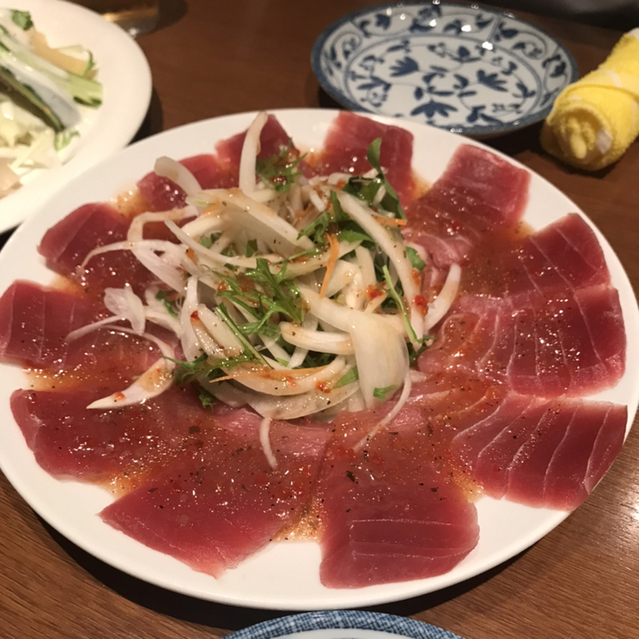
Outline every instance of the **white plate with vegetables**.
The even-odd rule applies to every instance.
[[[0,10],[0,35],[6,48],[0,60],[0,232],[6,231],[23,222],[46,200],[80,173],[130,142],[145,117],[150,100],[152,86],[149,66],[139,46],[122,30],[97,14],[77,5],[59,0],[12,0],[9,6]],[[67,65],[73,71],[61,68],[59,64]],[[8,84],[13,84],[11,91],[5,91]],[[50,60],[56,63],[52,70]]]

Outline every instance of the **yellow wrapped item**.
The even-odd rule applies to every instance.
[[[639,28],[635,28],[622,37],[606,60],[600,67],[564,89],[559,95],[542,128],[541,137],[542,146],[551,154],[568,163],[586,170],[599,170],[617,161],[639,134]]]

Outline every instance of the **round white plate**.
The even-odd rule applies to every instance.
[[[321,85],[335,100],[351,109],[417,121],[475,137],[499,135],[541,120],[546,116],[560,90],[578,78],[576,64],[568,50],[542,30],[509,14],[480,7],[434,1],[425,3],[399,3],[367,8],[346,16],[327,28],[316,41],[311,58],[313,69]]]
[[[278,618],[254,625],[229,635],[227,639],[345,639],[401,639],[462,639],[459,636],[432,625],[408,618],[393,615],[369,612],[368,611],[333,611],[315,612]]]
[[[478,546],[453,571],[435,578],[349,590],[326,589],[319,581],[320,549],[314,542],[273,543],[218,579],[196,572],[176,560],[145,547],[103,523],[97,514],[113,499],[98,487],[53,479],[38,466],[10,412],[9,398],[12,391],[26,384],[25,376],[19,368],[0,364],[0,468],[22,496],[41,517],[77,545],[107,563],[148,582],[192,596],[233,605],[288,610],[352,608],[399,600],[441,589],[488,570],[521,552],[562,522],[568,513],[527,507],[483,497],[478,503],[481,534]],[[55,278],[35,249],[45,230],[82,203],[106,200],[129,188],[152,168],[156,158],[163,155],[179,158],[212,151],[214,143],[246,128],[256,114],[242,114],[213,119],[174,129],[136,143],[89,170],[60,192],[16,231],[0,254],[0,295],[17,277],[47,284]],[[468,140],[433,127],[406,122],[401,124],[415,135],[413,167],[430,184],[439,176],[456,148]],[[320,148],[337,111],[304,109],[273,111],[301,150]],[[538,175],[533,174],[525,219],[534,227],[542,227],[565,214],[578,210],[575,204]],[[620,293],[630,353],[639,352],[639,313],[629,281],[607,241],[598,233],[614,282]],[[639,358],[628,358],[626,373],[618,385],[600,396],[629,406],[629,425],[639,402]]]
[[[0,233],[15,227],[29,217],[50,197],[83,171],[128,144],[136,133],[147,113],[152,91],[151,74],[147,60],[139,46],[123,29],[105,20],[101,16],[78,5],[60,0],[13,0],[6,6],[30,12],[37,29],[44,33],[53,48],[81,44],[92,52],[98,68],[97,78],[103,85],[103,103],[99,108],[81,107],[82,121],[78,127],[80,134],[60,154],[63,164],[59,167],[34,171],[23,178],[21,189],[0,200]]]

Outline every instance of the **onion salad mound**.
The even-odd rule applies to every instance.
[[[412,361],[429,343],[428,331],[445,315],[456,295],[461,269],[453,264],[437,298],[427,301],[422,295],[422,275],[427,257],[423,249],[405,242],[400,231],[407,221],[398,198],[379,165],[380,139],[374,141],[366,153],[373,170],[361,176],[340,173],[306,178],[304,159],[291,144],[275,156],[258,161],[260,133],[268,117],[261,112],[250,125],[242,148],[238,188],[202,190],[196,178],[181,164],[164,156],[156,161],[154,172],[175,182],[187,195],[185,207],[168,211],[142,213],[134,218],[125,241],[96,248],[87,255],[81,268],[98,253],[127,249],[159,280],[139,297],[130,287],[106,289],[104,302],[111,316],[72,332],[70,340],[102,326],[147,337],[159,347],[163,356],[129,387],[90,404],[88,408],[99,410],[139,403],[162,393],[173,384],[197,383],[204,405],[217,399],[233,407],[248,405],[263,417],[265,432],[271,419],[293,419],[322,413],[328,420],[336,411],[373,408],[394,397],[399,400],[382,421],[389,422],[409,398]],[[144,239],[145,224],[163,222],[174,236],[171,240]],[[159,338],[150,323],[169,330],[175,339]]]

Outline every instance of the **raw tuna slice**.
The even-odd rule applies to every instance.
[[[186,192],[174,182],[168,178],[157,175],[155,172],[150,172],[137,182],[137,187],[139,192],[142,196],[145,204],[145,208],[149,211],[164,211],[184,207],[186,203]]]
[[[241,153],[246,133],[242,132],[216,144],[216,154],[204,154],[180,160],[183,165],[192,172],[203,189],[230,188],[238,185]],[[186,202],[186,195],[183,189],[167,178],[159,176],[151,171],[138,182],[138,189],[144,198],[150,211],[160,211],[183,207]],[[259,158],[264,158],[279,154],[282,147],[289,147],[290,138],[274,115],[269,115],[260,137],[260,149]],[[299,156],[299,152],[293,146],[291,150],[294,155]]]
[[[569,214],[552,224],[519,240],[509,249],[504,250],[503,244],[489,238],[473,251],[464,280],[465,291],[476,293],[488,293],[494,296],[505,296],[536,292],[545,296],[553,291],[575,290],[586,287],[610,283],[610,275],[602,249],[593,230],[579,214]]]
[[[217,576],[268,544],[279,532],[296,523],[305,512],[329,433],[326,427],[296,426],[283,422],[272,422],[270,429],[270,444],[277,461],[277,468],[271,468],[260,444],[259,431],[261,418],[246,411],[235,411],[203,425],[198,433],[200,445],[188,447],[179,458],[167,465],[162,473],[106,508],[101,514],[104,521],[151,548],[170,555],[189,565],[195,570]]]
[[[82,294],[74,294],[56,289],[48,288],[29,282],[16,281],[0,299],[0,360],[20,363],[27,366],[44,369],[55,374],[64,370],[64,384],[104,385],[112,382],[124,388],[130,383],[133,375],[139,375],[160,357],[160,351],[154,343],[138,336],[115,332],[107,326],[72,340],[66,339],[71,331],[86,325],[102,315],[103,306]],[[176,341],[165,330],[150,328],[154,334],[169,343]]]
[[[287,148],[291,143],[290,137],[274,115],[269,115],[260,135],[260,149],[257,157],[262,159],[278,155],[282,148]],[[246,135],[246,131],[218,143],[216,149],[221,166],[232,176],[232,186],[237,186],[239,179],[239,167],[242,149]],[[299,158],[299,151],[291,145],[291,153]]]
[[[159,176],[154,172],[150,172],[137,182],[137,187],[144,200],[146,209],[150,211],[163,211],[183,207],[186,203],[186,194],[183,189],[168,178]],[[202,189],[227,188],[237,185],[237,175],[234,176],[227,166],[221,162],[217,156],[212,154],[203,154],[179,160],[183,165],[194,175]]]
[[[332,123],[324,143],[324,147],[319,157],[313,159],[312,164],[318,174],[324,175],[336,172],[342,172],[360,175],[370,171],[372,167],[367,159],[367,149],[375,139],[381,138],[380,163],[386,177],[396,191],[403,206],[407,206],[414,196],[414,182],[412,172],[413,135],[402,128],[383,124],[347,111],[341,111]]]
[[[474,246],[496,229],[512,228],[522,217],[527,200],[530,175],[526,170],[518,168],[491,152],[469,145],[463,145],[458,148],[443,174],[423,196],[412,202],[407,211],[409,226],[404,233],[406,238],[421,244],[431,253],[436,265],[442,267],[465,260]]]
[[[98,313],[100,306],[85,296],[45,287],[27,281],[15,281],[0,299],[0,360],[14,362],[36,367],[48,367],[65,363],[70,345],[65,339],[69,332],[90,322]]]
[[[600,244],[590,226],[577,214],[570,214],[528,237],[517,252],[517,258],[527,273],[536,289],[542,292],[557,287],[575,289],[602,284],[610,284],[610,276]],[[519,292],[511,286],[511,293]]]
[[[216,155],[210,154],[203,154],[180,160],[180,163],[186,167],[196,178],[203,189],[226,188],[230,188],[237,185],[237,180],[222,166],[220,161]]]
[[[431,443],[427,429],[423,427],[425,412],[414,407],[403,408],[393,421],[368,441],[358,445],[384,414],[373,411],[340,415],[333,424],[335,431],[323,465],[317,492],[321,505],[320,543],[322,552],[320,578],[326,587],[357,588],[371,585],[431,577],[451,570],[476,546],[479,534],[475,506],[468,501],[466,494],[450,481],[448,475],[439,471],[431,461]]]
[[[420,356],[418,363],[421,370],[428,373],[456,370],[505,384],[516,392],[547,397],[556,397],[563,394],[576,396],[593,393],[612,386],[620,379],[625,369],[626,339],[617,290],[609,286],[601,285],[577,290],[573,293],[555,293],[547,298],[533,292],[504,299],[467,295],[460,299],[456,311],[446,319],[433,346]]]
[[[79,207],[47,231],[44,236],[38,250],[45,257],[50,268],[77,281],[90,293],[101,295],[106,287],[120,288],[127,283],[131,284],[136,291],[143,291],[153,279],[152,274],[134,258],[129,251],[111,251],[93,257],[82,271],[78,273],[78,268],[92,249],[126,239],[130,221],[107,203],[91,203]]]
[[[457,150],[442,175],[428,192],[433,207],[452,213],[450,209],[451,205],[457,208],[457,214],[463,216],[457,220],[479,230],[513,226],[520,220],[528,199],[528,187],[531,177],[527,170],[513,166],[510,162],[489,151],[470,145],[462,145]]]
[[[607,471],[621,448],[624,439],[627,416],[627,408],[609,403],[574,400],[546,400],[513,394],[495,407],[494,411],[458,433],[452,443],[452,454],[458,456],[458,463],[491,497],[507,499],[530,506],[570,510],[580,505]]]
[[[119,386],[112,381],[90,389],[45,391],[15,391],[11,399],[11,407],[15,418],[41,467],[55,477],[108,484],[119,490],[138,484],[151,473],[156,472],[187,447],[197,445],[200,440],[199,431],[210,418],[210,411],[204,411],[196,395],[191,390],[174,387],[158,397],[141,404],[113,410],[90,410],[85,407],[95,400],[118,390]]]

